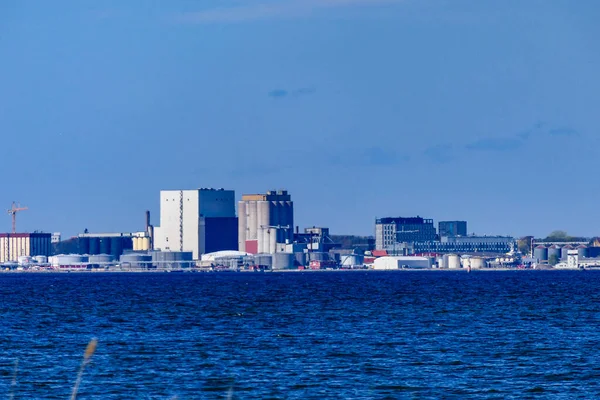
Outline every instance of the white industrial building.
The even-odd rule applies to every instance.
[[[423,269],[432,268],[432,264],[431,259],[426,257],[410,256],[399,256],[395,257],[389,256],[383,256],[385,257],[380,257],[374,260],[373,269],[378,270],[387,270],[410,269]]]
[[[293,203],[287,191],[281,190],[279,191],[269,191],[265,194],[257,194],[243,195],[241,200],[238,204],[238,251],[253,253],[277,253],[277,244],[292,243],[294,234],[294,226]]]
[[[14,262],[18,261],[20,257],[45,256],[49,256],[51,252],[51,234],[47,233],[0,233],[0,263],[10,262]]]
[[[192,251],[194,259],[199,259],[201,254],[217,250],[226,250],[218,247],[234,247],[237,243],[237,220],[235,214],[235,194],[233,190],[215,189],[207,189],[203,188],[192,190],[166,190],[160,192],[160,226],[154,228],[154,249],[168,251]],[[229,246],[227,242],[233,242]]]

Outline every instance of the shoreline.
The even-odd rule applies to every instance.
[[[138,270],[134,269],[128,270],[9,270],[11,271],[1,270],[0,274],[120,274],[124,273],[147,274],[167,273],[180,274],[187,274],[191,273],[198,274],[210,274],[217,273],[221,274],[225,273],[230,274],[245,274],[254,273],[258,274],[269,273],[335,273],[373,273],[390,272],[401,273],[405,272],[409,273],[414,272],[437,272],[441,273],[448,272],[456,272],[469,273],[467,269],[452,269],[424,268],[422,269],[393,269],[385,270],[363,269],[325,269],[313,270],[309,269],[301,270],[279,270],[257,271],[239,271],[231,270],[215,271],[197,270],[191,269],[187,270],[168,270],[164,269],[144,270]],[[589,271],[600,270],[599,268],[575,269],[556,268],[540,269],[493,268],[486,268],[484,269],[472,269],[470,273],[487,272],[498,272],[517,271],[521,272],[534,271]]]

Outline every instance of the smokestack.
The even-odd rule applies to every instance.
[[[299,226],[296,226],[296,235],[300,234],[299,233]]]
[[[150,212],[148,209],[145,213],[146,218],[145,229],[146,232],[149,233],[150,223]]]

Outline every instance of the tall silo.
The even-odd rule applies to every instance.
[[[101,237],[100,240],[100,254],[111,254],[111,238],[109,237]]]
[[[89,254],[90,252],[90,238],[88,237],[79,237],[78,241],[79,241],[78,245],[79,249],[78,253],[81,254]]]
[[[89,250],[88,254],[99,254],[101,253],[100,248],[100,238],[96,237],[90,237],[89,240]]]
[[[561,259],[562,252],[560,246],[556,245],[554,245],[549,248],[548,249],[548,259],[549,261],[553,260],[557,262]]]
[[[247,203],[241,200],[238,204],[238,250],[244,252],[247,250],[245,244],[247,233],[247,214],[246,207]]]
[[[270,225],[270,209],[271,201],[258,201],[257,204],[257,211],[258,245],[258,253],[270,253],[274,252],[274,248],[272,251],[270,248],[270,243],[269,239],[268,228]]]
[[[561,252],[561,260],[562,260],[566,261],[568,257],[568,252],[569,250],[573,250],[573,246],[569,245],[566,245],[562,247]]]
[[[119,237],[112,237],[111,239],[110,250],[111,250],[110,254],[116,259],[120,258],[119,257],[123,252],[123,239],[125,238]]]
[[[258,230],[258,206],[256,201],[251,201],[246,203],[246,210],[248,217],[248,222],[247,233],[245,236],[246,240],[257,240],[258,238],[257,234]]]
[[[533,257],[537,262],[541,262],[549,260],[548,259],[548,248],[543,245],[539,245],[534,248]]]
[[[588,253],[588,249],[587,246],[583,245],[579,245],[578,247],[577,245],[578,256],[580,259],[583,258],[587,257]]]

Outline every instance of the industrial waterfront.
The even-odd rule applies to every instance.
[[[374,236],[335,235],[326,227],[313,226],[302,229],[295,222],[292,195],[286,190],[268,191],[263,194],[243,194],[237,204],[235,190],[201,188],[190,190],[168,190],[159,192],[160,206],[159,225],[154,225],[149,211],[139,211],[144,216],[142,229],[130,232],[95,233],[86,231],[65,239],[59,232],[49,233],[42,232],[22,233],[17,231],[17,215],[29,209],[14,202],[8,212],[12,220],[12,233],[0,233],[0,268],[6,272],[59,272],[63,271],[122,272],[246,272],[348,270],[437,270],[592,269],[600,266],[600,240],[593,238],[570,237],[564,232],[554,232],[545,238],[469,234],[467,220],[439,221],[436,226],[433,219],[420,217],[374,217]]]

